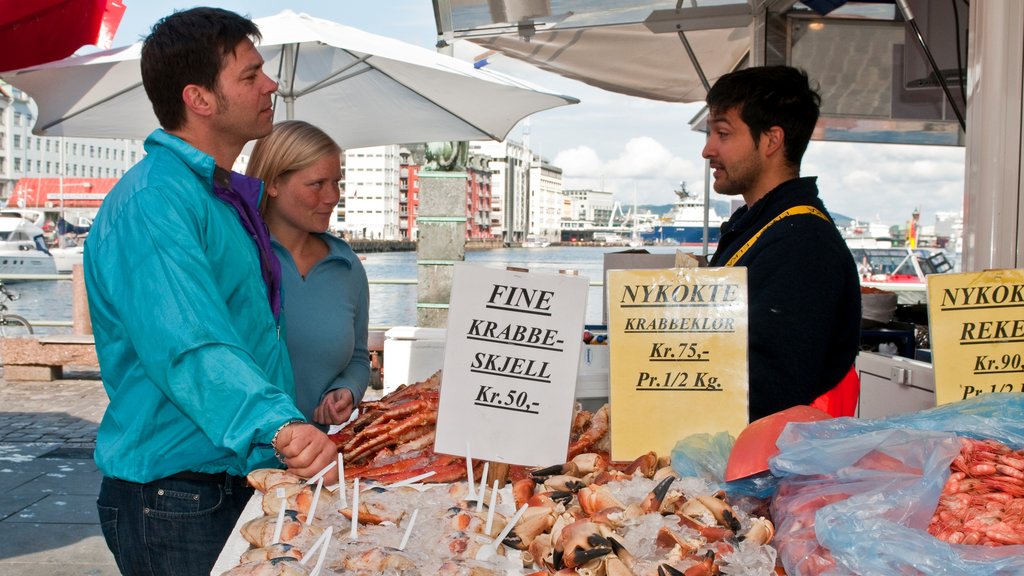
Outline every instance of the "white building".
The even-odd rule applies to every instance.
[[[615,207],[615,203],[612,192],[585,189],[565,190],[562,194],[572,200],[572,221],[586,222],[593,226],[606,226]]]
[[[400,145],[388,145],[345,150],[344,169],[345,214],[344,233],[351,238],[400,240],[399,219],[399,183],[401,164]]]
[[[538,156],[534,156],[530,165],[529,209],[528,235],[541,236],[553,241],[560,241],[560,235],[564,195],[563,197],[562,173],[561,169],[548,163]]]
[[[518,243],[523,241],[527,235],[530,176],[530,159],[532,154],[523,144],[512,141],[478,141],[470,143],[470,150],[491,157],[488,167],[491,171],[491,232],[494,237],[501,238],[504,243]]]
[[[5,202],[19,179],[23,178],[64,176],[74,178],[119,178],[132,166],[144,156],[143,143],[135,140],[46,137],[34,136],[32,130],[36,117],[35,103],[24,92],[8,84],[0,82],[0,203]],[[70,189],[69,194],[82,191]]]

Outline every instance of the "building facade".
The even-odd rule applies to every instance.
[[[143,142],[134,140],[46,137],[32,135],[32,128],[36,118],[35,106],[27,94],[8,84],[0,82],[0,204],[6,205],[19,180],[28,179],[30,183],[23,185],[22,190],[36,189],[31,184],[32,179],[58,179],[58,192],[51,191],[52,181],[48,181],[46,194],[22,194],[22,203],[30,202],[34,198],[40,199],[41,206],[20,206],[52,210],[60,208],[60,196],[69,201],[65,207],[69,209],[72,197],[83,199],[82,195],[93,195],[106,187],[106,181],[119,178],[144,156]],[[75,207],[83,218],[95,215],[95,207]]]
[[[534,236],[541,236],[552,241],[559,241],[564,199],[562,181],[562,170],[550,164],[538,156],[534,156],[530,165],[529,208],[529,217],[527,229],[528,234]]]
[[[345,218],[343,233],[346,237],[361,239],[402,240],[399,224],[401,157],[398,144],[345,150],[345,170],[344,174]]]
[[[419,173],[420,167],[408,151],[403,149],[399,185],[399,232],[403,240],[418,240],[418,230],[416,219],[418,214],[420,186]]]
[[[466,238],[474,240],[492,240],[494,236],[491,230],[492,218],[492,173],[488,167],[490,158],[482,154],[470,153],[466,169],[467,179],[466,204]]]
[[[505,244],[516,244],[522,242],[527,236],[530,176],[529,170],[532,153],[521,143],[510,141],[497,142],[491,141],[480,141],[470,143],[470,151],[491,157],[488,165],[491,172],[492,199],[491,206],[491,225],[490,230],[493,237],[501,239]]]

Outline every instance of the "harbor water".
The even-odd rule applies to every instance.
[[[370,324],[372,328],[385,328],[393,326],[412,326],[416,324],[417,285],[413,284],[374,284],[379,280],[417,280],[417,252],[366,253],[361,255],[370,281]],[[532,272],[556,274],[564,270],[571,270],[593,282],[602,282],[604,253],[624,251],[628,248],[620,246],[596,247],[564,247],[552,246],[545,248],[504,248],[466,252],[467,264],[503,269],[507,267],[526,268]],[[72,286],[70,281],[30,281],[13,283],[9,285],[20,296],[18,300],[8,304],[10,312],[22,315],[35,324],[44,321],[70,322],[72,318]],[[587,324],[600,324],[602,320],[602,286],[590,286],[585,317]],[[42,334],[66,334],[72,332],[70,327],[37,326],[36,332]],[[646,250],[653,253],[673,253],[677,247],[657,247],[647,246]],[[698,252],[700,247],[679,248],[687,252]]]

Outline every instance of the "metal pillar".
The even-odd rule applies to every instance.
[[[970,8],[970,26],[968,38],[968,72],[964,241],[962,269],[966,272],[997,268],[1024,268],[1024,158],[1022,152],[1024,105],[1022,94],[1024,83],[1024,2],[972,2]]]

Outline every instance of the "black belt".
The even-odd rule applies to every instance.
[[[240,485],[247,486],[247,482],[245,478],[231,475],[226,472],[214,473],[204,473],[189,471],[183,471],[170,476],[167,478],[200,482],[213,483],[220,485]]]

